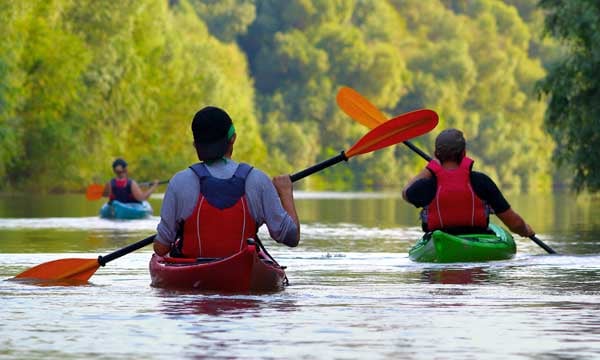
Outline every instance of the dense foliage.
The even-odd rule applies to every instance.
[[[0,173],[4,186],[22,186],[47,190],[83,187],[95,178],[107,178],[110,173],[109,166],[115,156],[124,156],[131,162],[132,172],[139,178],[168,177],[194,160],[194,155],[189,127],[194,111],[203,105],[213,104],[227,108],[236,121],[237,128],[252,140],[239,143],[238,151],[249,161],[259,161],[265,157],[265,147],[259,135],[254,106],[254,92],[244,56],[236,45],[222,43],[213,37],[188,4],[182,2],[178,7],[170,9],[166,2],[153,0],[97,1],[18,1],[3,1],[0,10],[4,37],[1,44],[0,61],[2,65],[2,113],[0,118],[2,133]]]
[[[600,3],[595,0],[541,0],[540,5],[547,10],[546,27],[549,34],[561,40],[565,47],[567,56],[551,68],[547,76],[540,84],[541,91],[550,96],[546,118],[546,124],[557,144],[556,158],[574,170],[574,185],[579,190],[586,188],[593,191],[600,191],[600,154],[597,150],[600,146],[600,138],[597,133],[600,128],[600,36],[598,29],[600,22]]]
[[[553,46],[539,40],[543,15],[535,6],[537,0],[334,0],[169,0],[85,0],[0,0],[0,122],[0,189],[23,188],[47,190],[79,189],[93,180],[106,179],[110,174],[109,164],[115,156],[126,156],[137,179],[164,178],[195,160],[188,126],[195,110],[208,103],[223,107],[233,116],[239,135],[234,156],[253,163],[273,174],[298,170],[347,148],[367,130],[339,111],[334,99],[339,86],[353,86],[391,116],[426,106],[439,112],[442,124],[433,133],[414,141],[430,153],[434,137],[440,129],[451,126],[463,129],[469,142],[469,154],[477,160],[476,167],[489,173],[501,186],[524,190],[550,188],[552,169],[549,161],[554,144],[542,129],[545,106],[534,94],[534,84],[545,75],[544,64],[554,56]],[[365,155],[306,180],[310,188],[335,188],[400,186],[425,163],[403,146]]]

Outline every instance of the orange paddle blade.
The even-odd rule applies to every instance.
[[[364,136],[345,153],[348,158],[361,154],[367,153],[389,146],[394,145],[407,140],[424,134],[430,131],[438,125],[438,116],[436,112],[428,109],[422,109],[400,115],[383,123],[370,131]]]
[[[53,280],[66,280],[87,281],[96,271],[100,265],[97,259],[86,259],[70,258],[51,261],[38,265],[23,272],[15,276],[16,279],[30,279]]]
[[[95,184],[91,184],[93,185],[89,185],[86,192],[86,196],[87,200],[97,200],[101,198],[104,192],[105,185]]]
[[[347,87],[342,87],[337,94],[336,99],[338,106],[350,117],[369,128],[372,129],[385,122],[387,118],[382,112],[358,92],[351,88]]]

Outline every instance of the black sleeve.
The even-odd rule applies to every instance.
[[[420,208],[429,205],[434,198],[436,193],[437,183],[435,177],[427,179],[420,179],[413,183],[406,191],[406,197],[408,201],[416,207]]]
[[[482,173],[473,171],[471,174],[471,181],[473,189],[477,196],[490,205],[496,214],[501,213],[511,208],[510,205],[505,198],[492,179]]]

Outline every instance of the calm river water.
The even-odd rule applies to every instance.
[[[38,198],[0,196],[0,359],[180,359],[184,358],[435,359],[600,359],[600,199],[559,195],[509,197],[513,207],[527,218],[542,239],[562,255],[550,256],[528,239],[518,239],[518,254],[513,260],[483,263],[439,265],[411,263],[406,254],[420,234],[417,211],[392,193],[297,193],[297,204],[302,223],[302,243],[292,250],[265,240],[271,254],[286,266],[291,285],[280,293],[256,295],[221,295],[174,292],[151,288],[148,267],[150,248],[146,248],[109,263],[91,278],[89,285],[65,287],[29,285],[7,280],[26,268],[50,260],[69,257],[97,257],[153,234],[158,218],[130,222],[100,220],[96,215],[101,203],[86,202],[83,195],[49,196]],[[151,200],[157,215],[160,205],[159,198]],[[269,237],[262,228],[263,239]]]

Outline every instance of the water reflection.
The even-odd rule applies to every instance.
[[[79,252],[109,252],[138,241],[153,233],[150,231],[136,231],[135,229],[128,231],[110,230],[94,232],[94,231],[77,230],[73,231],[60,229],[16,229],[4,230],[0,229],[0,253],[56,253]]]
[[[28,195],[0,196],[0,252],[82,251],[93,246],[111,248],[107,241],[85,241],[89,233],[111,240],[130,236],[134,233],[153,233],[159,220],[157,216],[138,221],[110,221],[97,217],[101,202],[93,203],[86,201],[84,195]],[[310,193],[298,197],[297,208],[303,223],[303,239],[342,242],[349,240],[358,241],[361,251],[380,251],[403,252],[407,247],[403,240],[417,241],[421,233],[409,234],[401,230],[419,229],[418,210],[403,201],[393,190],[391,193],[336,193],[334,197],[326,193]],[[582,196],[575,198],[569,193],[557,193],[550,196],[528,195],[510,195],[511,205],[526,217],[539,234],[542,239],[562,254],[588,254],[600,252],[598,237],[600,230],[600,209],[597,198]],[[528,240],[518,238],[519,247],[527,252],[537,252],[541,250]],[[379,248],[368,241],[378,235],[386,243]],[[154,199],[152,204],[155,209],[160,209],[160,199]],[[326,243],[314,244],[319,247],[331,245]],[[356,244],[348,244],[347,248],[354,248]],[[302,241],[302,245],[311,243]]]
[[[236,296],[225,296],[216,294],[212,295],[200,294],[193,294],[177,291],[157,289],[156,293],[162,299],[160,308],[163,313],[171,316],[192,315],[206,315],[218,317],[220,316],[235,317],[260,317],[264,311],[277,311],[290,312],[295,310],[296,306],[294,301],[285,299],[278,298],[274,295]]]
[[[519,251],[514,260],[472,264],[423,264],[410,262],[406,251],[420,236],[416,210],[395,197],[367,197],[298,200],[303,236],[300,246],[292,250],[266,241],[275,258],[288,265],[288,274],[293,285],[276,294],[222,295],[161,290],[149,287],[148,263],[151,247],[131,253],[97,272],[88,286],[37,287],[11,281],[0,281],[0,300],[4,310],[0,331],[1,354],[11,358],[168,359],[177,358],[433,358],[495,359],[514,358],[564,359],[599,358],[600,316],[600,208],[597,201],[571,202],[561,197],[510,196],[511,203],[541,234],[540,238],[564,255],[550,256],[529,240],[518,238]],[[14,197],[0,198],[0,278],[12,277],[26,268],[61,257],[97,257],[142,239],[155,232],[155,222],[106,222],[96,217],[100,203],[85,203],[85,199],[66,196],[63,201],[55,197],[37,204]]]
[[[430,269],[424,270],[421,274],[421,281],[432,284],[476,284],[483,283],[489,280],[491,274],[482,267],[475,267],[473,268],[457,268]]]
[[[24,285],[43,287],[59,287],[82,286],[91,286],[91,282],[73,279],[42,279],[26,278],[20,279],[12,277],[4,280],[5,281],[9,281]]]

